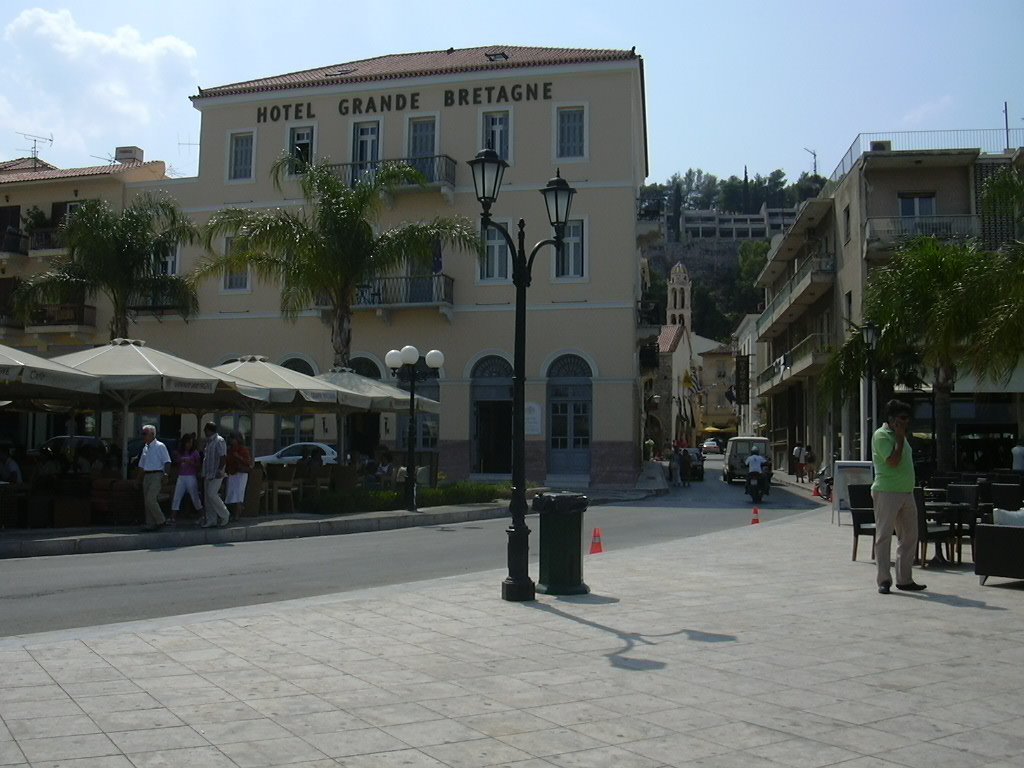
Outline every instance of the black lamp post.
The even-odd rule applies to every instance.
[[[385,363],[399,379],[409,381],[409,416],[405,490],[406,508],[412,512],[417,512],[415,454],[416,438],[415,386],[417,379],[417,365],[420,358],[419,350],[415,346],[407,345],[400,350],[392,349],[385,355]],[[425,356],[426,365],[435,371],[444,365],[444,354],[438,350],[431,350]]]
[[[534,257],[543,246],[550,245],[560,252],[575,190],[557,172],[542,190],[549,220],[554,230],[554,238],[539,241],[527,255],[525,243],[525,219],[518,221],[518,237],[516,242],[503,225],[492,220],[490,210],[500,191],[504,172],[508,165],[493,149],[483,149],[468,163],[471,167],[476,196],[482,207],[481,218],[483,229],[492,228],[503,236],[511,253],[513,267],[512,278],[516,291],[514,345],[512,465],[512,483],[510,507],[511,524],[508,530],[507,560],[509,574],[502,584],[502,598],[509,601],[527,601],[535,599],[535,584],[528,576],[529,529],[524,518],[527,510],[525,480],[525,369],[526,289],[530,284]]]
[[[867,360],[868,364],[866,382],[865,413],[864,417],[866,424],[865,437],[862,441],[862,460],[871,460],[870,440],[875,427],[874,410],[874,359],[878,341],[878,328],[873,322],[867,322],[860,327],[861,332],[867,352]]]

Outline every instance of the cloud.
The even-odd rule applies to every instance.
[[[190,111],[187,97],[196,78],[197,51],[185,40],[167,35],[147,37],[140,30],[126,24],[108,32],[83,28],[69,10],[51,11],[35,8],[21,12],[3,28],[5,81],[19,86],[5,89],[7,101],[0,116],[0,124],[15,131],[54,136],[54,151],[43,153],[65,167],[93,163],[89,155],[110,155],[117,144],[158,145],[157,134],[181,128],[181,115]],[[3,135],[0,157],[24,154],[22,144]]]
[[[947,94],[935,100],[917,105],[903,115],[900,121],[903,126],[910,127],[917,127],[928,124],[935,124],[935,118],[949,112],[954,105],[953,97]]]

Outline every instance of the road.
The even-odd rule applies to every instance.
[[[86,555],[0,560],[0,636],[145,619],[262,603],[504,568],[507,519],[339,536]],[[624,504],[591,507],[584,516],[585,531],[600,526],[605,551],[620,550],[674,538],[687,537],[750,524],[751,504],[739,485],[726,486],[720,482],[721,459],[708,457],[706,480],[661,496]],[[762,521],[804,512],[816,505],[778,487],[760,506]],[[530,517],[532,555],[535,561],[538,547],[537,518]]]

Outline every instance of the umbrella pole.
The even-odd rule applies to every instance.
[[[128,480],[128,469],[127,424],[129,413],[129,403],[126,398],[123,403],[123,407],[121,427],[122,463],[122,478]]]

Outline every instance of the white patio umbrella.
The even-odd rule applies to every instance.
[[[183,410],[250,410],[252,403],[269,400],[269,391],[259,385],[146,346],[144,341],[118,338],[105,345],[53,358],[57,362],[81,372],[88,373],[101,378],[101,394],[123,408],[122,433],[126,431],[128,412],[134,408],[171,408]],[[127,435],[121,434],[123,470],[127,474]]]
[[[333,368],[317,377],[350,391],[369,397],[372,401],[369,410],[383,412],[406,412],[409,406],[409,393],[401,388],[355,373],[351,368]],[[415,406],[418,412],[439,414],[442,406],[438,401],[419,395],[415,395]]]
[[[77,399],[83,394],[97,394],[100,390],[101,378],[81,372],[53,360],[48,359],[11,347],[0,345],[0,399],[9,400],[32,399]]]
[[[266,357],[258,355],[245,355],[213,369],[231,376],[237,376],[266,388],[269,392],[270,404],[259,404],[259,410],[266,411],[296,413],[318,413],[364,411],[370,408],[372,401],[368,395],[337,386],[332,382],[271,363]]]

